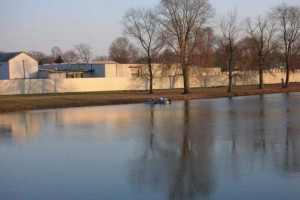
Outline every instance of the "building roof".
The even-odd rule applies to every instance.
[[[22,53],[24,53],[32,58],[33,57],[24,52],[8,52],[6,53],[0,53],[0,62],[8,62],[8,61]]]
[[[120,64],[118,62],[112,61],[93,61],[91,62],[87,63],[89,64]]]
[[[91,61],[93,62],[83,63],[79,62],[63,63],[59,63],[43,64],[39,66],[70,66],[75,65],[79,66],[78,65],[82,66],[87,65],[92,65],[107,64],[120,64],[114,61]]]
[[[82,70],[78,69],[74,70],[55,70],[43,69],[39,69],[39,71],[42,71],[52,73],[68,73],[70,72],[77,73],[75,72],[79,73],[88,72],[92,72],[95,70]]]
[[[24,52],[12,52],[10,53],[0,53],[0,62],[7,62],[11,59],[20,54]]]

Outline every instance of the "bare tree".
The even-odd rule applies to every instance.
[[[209,27],[205,27],[207,28],[202,28],[197,31],[198,35],[198,39],[195,44],[195,51],[194,55],[191,56],[191,63],[201,67],[202,68],[206,68],[214,66],[214,60],[213,50],[216,42],[216,38],[214,34],[213,29]]]
[[[159,7],[159,20],[161,24],[162,28],[161,33],[164,39],[167,44],[175,53],[178,58],[177,61],[182,71],[183,78],[184,84],[184,94],[190,93],[190,68],[192,65],[191,60],[191,56],[195,54],[195,50],[196,44],[198,40],[199,34],[199,29],[204,27],[204,26],[208,20],[212,15],[212,8],[208,0],[161,0]]]
[[[119,37],[113,41],[109,49],[109,59],[119,63],[132,63],[136,61],[138,56],[138,51],[136,47],[134,47],[134,45],[130,43],[129,39],[126,37]]]
[[[241,31],[237,16],[237,10],[235,9],[231,11],[225,16],[220,17],[220,28],[222,35],[220,44],[224,51],[225,63],[222,63],[227,65],[229,81],[228,79],[228,92],[232,92],[232,86],[233,72],[235,68],[237,58],[239,41],[239,35]]]
[[[99,55],[101,56],[97,56],[92,60],[95,61],[109,61],[109,57],[105,55]]]
[[[82,62],[87,63],[88,63],[91,57],[92,51],[91,53],[91,48],[88,44],[84,43],[79,43],[81,44],[74,45],[74,47],[77,51],[78,52],[78,56],[81,60]]]
[[[37,60],[40,65],[45,64],[44,60],[48,58],[48,57],[45,53],[37,51],[30,51],[27,53],[33,57],[33,58]]]
[[[63,61],[64,60],[66,62],[70,63],[74,62],[78,62],[78,60],[79,60],[77,55],[74,50],[69,50],[65,52],[62,54]]]
[[[124,28],[125,33],[139,42],[141,46],[143,51],[146,54],[148,67],[150,84],[149,91],[151,95],[153,92],[153,80],[152,63],[155,57],[157,57],[160,50],[163,47],[161,41],[158,36],[157,32],[157,28],[158,24],[156,20],[154,15],[151,10],[137,9],[129,9],[125,14],[123,22]]]
[[[259,16],[253,23],[249,17],[246,22],[247,26],[246,30],[247,32],[250,36],[255,45],[255,50],[257,57],[258,62],[259,80],[259,87],[261,90],[264,86],[263,77],[263,73],[265,68],[266,62],[265,64],[266,58],[270,53],[271,53],[273,45],[272,44],[272,39],[274,35],[276,30],[275,27],[275,23],[271,20],[270,20],[266,17],[262,18],[264,17]]]
[[[62,56],[62,52],[60,48],[58,46],[54,46],[51,50],[52,55],[54,59],[56,59],[60,56]]]
[[[283,4],[273,9],[272,16],[277,22],[278,23],[279,35],[279,39],[280,39],[284,55],[284,59],[286,71],[286,78],[285,82],[284,87],[288,88],[289,84],[289,78],[291,69],[292,71],[291,59],[294,55],[298,53],[299,49],[297,46],[297,41],[300,37],[300,7],[298,6],[288,6],[287,4]]]

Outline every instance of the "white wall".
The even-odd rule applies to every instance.
[[[38,63],[37,61],[26,54],[24,53],[22,53],[17,56],[9,60],[9,69],[10,79],[18,79],[29,78],[31,79],[38,78]],[[24,75],[24,69],[25,71],[25,78]]]
[[[105,77],[107,78],[118,77],[117,73],[118,69],[117,71],[118,67],[117,64],[111,63],[113,64],[105,64]]]
[[[111,91],[134,90],[145,90],[149,89],[149,81],[142,78],[127,78],[119,77],[117,78],[92,78],[70,79],[59,79],[55,80],[47,79],[37,79],[3,80],[0,81],[0,95],[19,94],[53,93],[79,92],[100,91]],[[228,75],[225,73],[218,73],[218,74],[191,78],[191,87],[202,87],[223,86],[227,86],[228,82]],[[164,89],[183,88],[183,82],[182,77],[166,77],[162,78],[155,78],[153,87],[156,89]],[[235,85],[249,85],[258,84],[258,74],[253,72],[248,72],[238,75],[238,73],[233,81]],[[274,71],[265,74],[264,80],[265,84],[277,83],[281,83],[281,78],[285,78],[285,73],[278,71]],[[300,82],[300,71],[295,73],[291,73],[290,82]]]
[[[4,80],[0,80],[0,95],[25,94],[50,93],[80,92],[99,91],[104,91],[127,90],[133,90],[137,89],[141,90],[145,87],[136,86],[129,84],[132,82],[127,78],[83,78],[79,79],[36,79]]]
[[[65,79],[66,77],[66,73],[49,73],[48,76],[49,74],[49,79]]]

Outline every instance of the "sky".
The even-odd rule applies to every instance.
[[[10,52],[21,51],[40,51],[49,54],[54,46],[60,47],[63,52],[72,49],[75,44],[86,43],[91,46],[94,57],[101,55],[108,55],[108,50],[113,40],[122,35],[122,28],[121,21],[124,14],[129,8],[138,7],[150,8],[158,4],[160,0],[0,0],[0,51]],[[300,0],[209,0],[215,10],[217,16],[226,13],[232,9],[237,8],[240,18],[253,17],[266,13],[273,7],[281,4],[284,2],[290,5],[296,5],[300,6]]]

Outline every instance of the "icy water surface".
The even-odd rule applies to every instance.
[[[170,105],[148,105],[140,104],[51,110],[33,111],[0,115],[0,199],[7,200],[53,200],[95,199],[108,200],[115,199],[126,200],[141,199],[145,200],[202,199],[215,200],[219,199],[240,200],[264,199],[281,200],[289,200],[300,199],[300,93],[258,96],[175,102]]]

